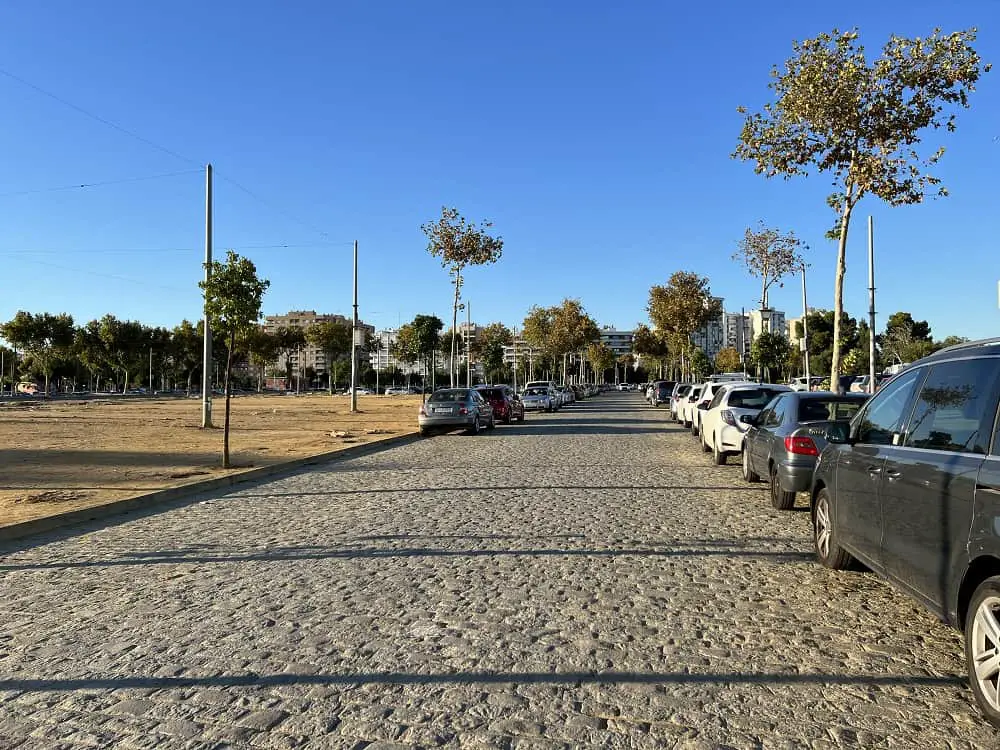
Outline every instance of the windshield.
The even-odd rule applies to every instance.
[[[468,390],[457,390],[446,390],[433,393],[428,400],[431,402],[463,402],[467,400],[468,396]]]
[[[850,420],[859,410],[864,403],[866,399],[861,398],[857,399],[810,399],[800,401],[798,411],[798,422],[838,420]]]
[[[545,388],[530,388],[526,390],[525,395],[528,396],[543,396],[548,395],[548,390]]]

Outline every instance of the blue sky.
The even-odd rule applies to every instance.
[[[419,226],[453,204],[471,219],[490,218],[506,243],[498,265],[469,271],[465,290],[475,321],[520,323],[529,307],[577,297],[600,323],[628,327],[644,320],[649,287],[681,269],[705,274],[730,311],[755,306],[759,287],[730,257],[745,228],[759,220],[796,233],[810,245],[810,305],[831,308],[836,246],[822,237],[835,219],[824,201],[830,185],[824,177],[788,182],[763,180],[749,165],[729,159],[741,126],[737,105],[758,109],[768,98],[768,71],[790,54],[791,40],[857,24],[871,52],[892,33],[908,36],[978,26],[982,58],[1000,62],[999,12],[992,2],[773,3],[765,11],[739,3],[457,2],[253,2],[176,0],[167,4],[56,0],[45,3],[7,3],[0,12],[0,69],[166,149],[138,140],[7,76],[0,79],[0,320],[20,309],[71,313],[80,323],[108,312],[161,326],[199,317],[204,208],[203,163],[216,165],[216,254],[231,246],[253,259],[272,284],[265,300],[266,314],[296,309],[349,313],[351,300],[351,241],[359,240],[361,317],[383,327],[423,312],[449,316],[448,275],[428,253]],[[845,306],[857,317],[867,310],[865,217],[875,216],[880,321],[898,309],[930,321],[935,336],[997,334],[1000,218],[1000,81],[997,71],[985,76],[953,135],[934,134],[948,150],[938,171],[952,197],[896,210],[872,201],[858,207],[849,243]],[[771,303],[793,316],[802,309],[798,283],[771,292]],[[72,191],[49,188],[153,177]]]

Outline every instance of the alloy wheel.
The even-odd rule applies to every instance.
[[[1000,711],[1000,618],[1000,596],[989,596],[982,601],[974,614],[971,631],[971,656],[975,671],[974,679],[976,680],[980,694],[994,711]]]
[[[829,509],[829,502],[824,492],[818,498],[816,503],[814,517],[814,530],[817,550],[821,558],[826,559],[829,557],[832,528]]]

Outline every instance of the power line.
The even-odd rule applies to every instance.
[[[139,285],[158,288],[174,292],[189,293],[192,289],[182,289],[178,287],[167,286],[121,276],[93,271],[85,269],[73,268],[34,259],[24,259],[25,262],[72,272],[113,279]]]
[[[146,254],[203,252],[203,248],[191,247],[173,247],[169,248],[81,248],[59,249],[25,248],[1,249],[0,255],[59,255],[69,253],[76,255],[85,254]],[[353,247],[353,242],[334,243],[276,244],[266,245],[262,244],[252,245],[230,245],[223,243],[217,243],[221,247],[229,250],[306,249],[314,249],[336,247]]]
[[[10,192],[0,194],[0,198],[61,191],[83,189],[158,179],[199,173],[203,171],[191,169],[153,175],[77,184]]]
[[[328,233],[293,215],[284,209],[271,203],[233,179],[216,170],[215,174],[219,177],[277,213],[324,238],[329,238]]]
[[[92,119],[116,130],[151,147],[180,160],[200,167],[202,163],[186,157],[174,151],[87,110],[10,72],[0,68],[0,74],[64,105]]]

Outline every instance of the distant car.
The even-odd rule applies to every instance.
[[[420,408],[418,418],[419,429],[422,436],[428,436],[437,431],[449,431],[464,427],[470,434],[476,435],[484,428],[492,430],[495,426],[494,413],[488,401],[474,389],[458,388],[449,388],[435,391]]]
[[[405,386],[390,386],[385,388],[384,395],[409,395],[411,392],[411,390]]]
[[[576,399],[575,391],[569,385],[562,385],[557,390],[562,394],[563,404],[568,404],[575,403]]]
[[[521,395],[521,401],[525,410],[534,410],[552,412],[555,410],[554,394],[551,388],[546,385],[535,385],[524,390]]]
[[[684,427],[689,427],[692,425],[693,413],[702,391],[702,385],[696,384],[691,387],[686,396],[682,397],[678,410],[679,420]]]
[[[514,421],[524,421],[525,413],[524,405],[518,395],[508,386],[503,385],[499,386],[477,386],[476,390],[490,403],[494,413],[494,418],[506,424],[510,424]]]
[[[672,401],[672,396],[675,383],[672,381],[664,381],[655,381],[652,385],[649,399],[652,406],[658,407],[664,404],[669,405]]]
[[[788,383],[792,391],[807,391],[814,390],[820,386],[824,379],[825,378],[814,376],[807,380],[805,377],[795,377]]]
[[[816,459],[827,443],[824,433],[832,421],[849,422],[869,398],[864,394],[852,394],[838,395],[831,392],[791,392],[775,398],[767,404],[757,417],[746,421],[748,428],[743,446],[742,471],[745,480],[752,483],[766,476],[771,483],[770,494],[773,507],[783,510],[791,509],[794,505],[796,493],[808,491],[811,486]]]
[[[786,385],[761,384],[733,382],[718,390],[712,401],[702,415],[701,439],[703,448],[706,452],[712,452],[715,465],[725,465],[728,456],[742,453],[744,437],[749,426],[742,418],[756,416],[777,394],[790,391]]]
[[[680,422],[681,418],[679,412],[681,403],[683,399],[690,391],[693,384],[689,383],[676,383],[673,389],[671,396],[670,408],[671,414],[675,421]]]

